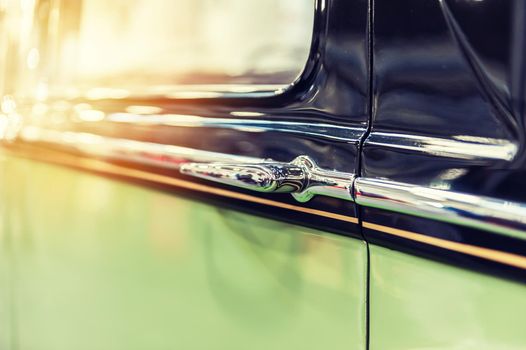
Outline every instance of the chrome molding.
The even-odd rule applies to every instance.
[[[526,241],[526,204],[473,195],[435,189],[402,183],[379,179],[357,178],[355,182],[355,200],[357,204],[420,217],[474,228],[501,234]]]
[[[170,145],[108,137],[88,133],[45,129],[32,126],[21,128],[18,136],[20,140],[31,143],[39,142],[67,148],[89,156],[99,157],[150,165],[177,170],[182,164],[190,162],[222,162],[251,163],[264,162],[264,159],[231,155],[226,154]]]
[[[193,163],[183,164],[180,169],[183,174],[254,191],[268,193],[291,193],[295,199],[301,202],[306,202],[316,195],[322,195],[352,201],[352,186],[354,178],[353,174],[344,173],[320,169],[308,156],[300,156],[289,163],[282,163],[267,161],[251,164],[235,163],[231,164],[219,163]]]
[[[457,135],[450,139],[439,138],[415,135],[378,132],[372,132],[366,141],[367,145],[376,145],[431,154],[437,156],[471,160],[472,159],[512,160],[518,152],[518,145],[506,140],[478,137],[463,135]]]
[[[76,90],[68,91],[66,97],[69,99],[85,99],[91,101],[103,100],[107,99],[114,100],[121,100],[133,98],[150,99],[158,98],[175,99],[197,99],[220,98],[252,98],[271,97],[281,94],[292,86],[290,84],[179,84],[175,85],[162,85],[142,86],[138,88],[130,89],[98,87],[82,90]]]
[[[256,114],[248,112],[235,111],[230,114],[236,117],[245,116],[259,117],[256,119],[220,118],[212,118],[189,115],[177,114],[164,114],[144,115],[132,113],[115,113],[107,115],[104,120],[112,122],[136,125],[161,126],[184,127],[189,127],[193,128],[200,127],[231,129],[254,133],[267,132],[277,132],[310,136],[325,139],[347,142],[357,142],[363,133],[364,129],[339,126],[323,123],[309,123],[258,119],[266,116],[263,114]]]

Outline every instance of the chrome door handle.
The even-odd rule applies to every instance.
[[[352,187],[354,179],[353,174],[321,169],[308,156],[300,156],[288,163],[275,162],[270,160],[257,163],[190,163],[182,164],[179,171],[183,174],[254,191],[269,193],[291,193],[295,199],[301,202],[306,202],[316,195],[322,195],[352,201]]]

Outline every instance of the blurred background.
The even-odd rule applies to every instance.
[[[117,97],[128,94],[166,94],[178,84],[289,84],[300,73],[308,56],[313,20],[313,1],[306,0],[102,0],[0,0],[0,94],[42,101],[50,97],[80,97],[89,91],[93,94],[111,93]],[[12,106],[12,101],[7,101],[7,110]]]

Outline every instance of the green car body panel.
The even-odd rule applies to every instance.
[[[469,271],[373,245],[368,253],[364,242],[220,208],[166,193],[84,172],[7,155],[0,155],[1,229],[0,347],[7,349],[158,349],[251,348],[316,349],[323,348],[366,349],[367,264],[370,260],[369,321],[369,343],[371,349],[491,349],[498,348],[521,349],[526,341],[526,287],[521,284]]]
[[[457,268],[370,244],[370,350],[391,349],[524,349],[526,342],[526,289],[525,285]]]
[[[364,349],[366,345],[366,306],[367,248],[365,242],[215,207],[159,191],[58,166],[2,155],[1,164],[1,225],[2,250],[1,259],[0,348],[5,349],[99,349],[323,349]]]

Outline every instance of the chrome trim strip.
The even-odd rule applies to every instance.
[[[346,142],[357,142],[364,132],[364,129],[339,126],[323,123],[312,123],[281,121],[276,121],[256,119],[220,118],[213,118],[179,114],[163,114],[145,115],[129,113],[114,113],[106,116],[105,120],[112,122],[123,123],[135,125],[162,126],[185,127],[203,127],[232,129],[247,132],[259,133],[262,132],[279,132],[312,136],[324,139],[334,140]],[[250,115],[249,112],[230,112],[234,116]],[[263,114],[257,116],[260,117],[266,116]]]
[[[501,234],[526,241],[526,204],[479,196],[435,189],[414,185],[379,179],[357,178],[355,182],[355,199],[357,204],[420,217],[478,229]]]
[[[121,100],[129,98],[155,98],[178,99],[197,99],[220,98],[252,98],[271,97],[281,94],[292,86],[292,84],[182,84],[180,85],[157,85],[142,87],[135,89],[126,89],[102,87],[96,87],[84,90],[79,90],[68,91],[66,97],[69,99],[76,99],[83,98],[89,100],[102,100],[106,99],[117,100]],[[59,99],[65,96],[54,95],[53,97]]]
[[[371,133],[366,141],[366,145],[375,145],[426,153],[438,156],[469,160],[482,159],[503,160],[510,161],[514,158],[518,151],[518,145],[507,140],[478,137],[463,135],[453,136],[453,139],[438,138],[423,136],[404,134],[377,132]]]
[[[248,163],[263,162],[265,159],[232,155],[170,145],[116,138],[107,137],[90,133],[52,130],[31,126],[26,126],[19,132],[19,139],[28,142],[40,142],[68,148],[90,156],[101,157],[132,162],[178,170],[181,165],[188,162],[225,162]]]

